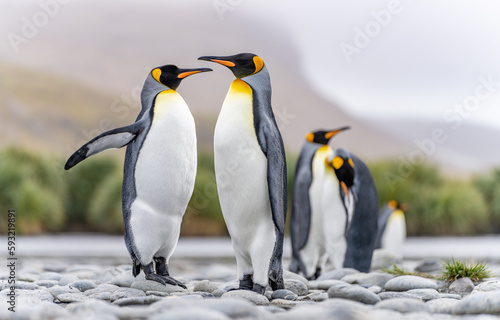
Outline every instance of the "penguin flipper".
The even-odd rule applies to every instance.
[[[114,148],[120,148],[130,143],[145,127],[142,121],[138,121],[131,125],[110,130],[99,135],[88,142],[75,152],[67,161],[64,168],[68,170],[87,158],[104,150]]]

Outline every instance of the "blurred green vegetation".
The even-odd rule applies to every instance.
[[[64,159],[9,147],[0,151],[0,233],[6,233],[6,216],[8,209],[15,209],[17,214],[17,232],[21,234],[36,234],[46,232],[67,232],[82,231],[123,234],[123,225],[121,205],[121,195],[123,168],[122,162],[104,154],[87,159],[69,171],[63,171]],[[500,232],[500,169],[466,179],[456,179],[444,176],[434,167],[426,165],[412,167],[411,172],[403,175],[398,174],[398,161],[387,160],[369,164],[378,189],[380,206],[393,198],[407,204],[406,214],[408,235],[465,235],[495,233]],[[193,195],[183,220],[181,234],[189,236],[210,236],[227,234],[217,195],[212,152],[199,152],[198,159],[198,171]],[[290,199],[297,157],[290,154],[287,158],[289,204],[290,211]]]

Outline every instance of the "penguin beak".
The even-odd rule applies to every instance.
[[[182,79],[192,75],[195,74],[203,72],[213,71],[212,69],[208,68],[196,68],[192,69],[179,69],[180,72],[177,76],[177,78]]]
[[[227,67],[234,67],[235,65],[235,63],[227,59],[228,57],[207,56],[201,56],[203,57],[199,57],[198,60],[202,60],[214,62],[218,63]]]
[[[350,126],[346,126],[344,127],[330,131],[325,134],[325,138],[328,139],[330,139],[337,134],[343,131],[350,129]]]

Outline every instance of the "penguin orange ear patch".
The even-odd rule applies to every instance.
[[[344,162],[344,161],[341,157],[337,156],[338,157],[334,157],[333,161],[332,159],[332,164],[334,168],[338,170],[340,168],[341,168]]]
[[[308,133],[306,136],[306,140],[309,142],[313,142],[314,140],[314,134],[312,133]]]
[[[264,64],[263,60],[258,56],[254,56],[253,59],[253,61],[255,65],[255,69],[254,74],[258,72],[263,69]]]
[[[161,71],[159,68],[155,68],[151,73],[154,79],[160,83],[161,83],[160,78],[162,72]]]
[[[353,168],[354,168],[354,164],[351,158],[350,159],[349,157],[348,162],[351,166]]]

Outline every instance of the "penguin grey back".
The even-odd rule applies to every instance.
[[[364,162],[350,152],[350,156],[353,161],[355,174],[354,183],[354,191],[357,196],[354,212],[350,228],[348,231],[347,240],[348,245],[344,263],[344,267],[354,268],[362,272],[369,272],[378,228],[378,196],[376,188],[371,172]]]

